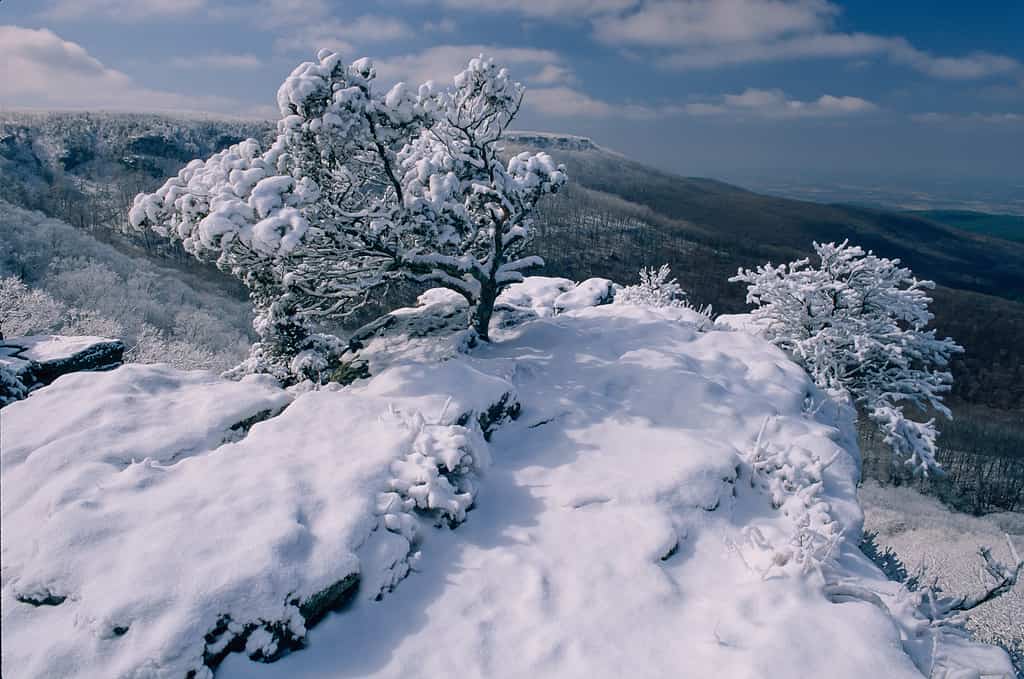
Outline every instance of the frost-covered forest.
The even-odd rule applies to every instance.
[[[176,266],[173,260],[151,259],[123,244],[120,249],[58,219],[0,202],[0,230],[5,244],[0,256],[0,294],[8,307],[21,306],[21,313],[2,325],[5,335],[65,334],[123,338],[129,348],[129,359],[143,362],[164,361],[181,368],[207,368],[224,370],[238,362],[250,343],[251,313],[244,298],[225,281],[203,269]]]

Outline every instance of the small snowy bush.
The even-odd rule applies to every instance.
[[[498,144],[519,110],[525,89],[489,59],[473,58],[447,89],[436,89],[431,81],[416,88],[400,82],[384,93],[375,89],[376,72],[369,58],[345,64],[339,55],[323,49],[314,61],[300,64],[278,89],[280,117],[276,140],[265,150],[251,138],[203,161],[195,159],[154,193],[137,195],[130,213],[130,223],[178,242],[195,257],[214,262],[243,281],[250,290],[259,342],[238,372],[266,372],[295,382],[313,372],[329,372],[339,361],[328,338],[316,337],[312,327],[320,320],[344,318],[363,306],[371,294],[400,278],[446,287],[462,295],[470,304],[472,324],[480,338],[486,341],[495,300],[504,288],[523,279],[522,271],[543,262],[526,254],[531,216],[539,199],[564,185],[566,172],[545,153],[520,153],[503,163]]]
[[[639,270],[639,284],[626,286],[616,292],[614,302],[618,304],[629,304],[659,307],[683,307],[686,294],[682,289],[675,278],[670,279],[671,271],[668,264],[664,264],[658,269],[644,267]]]
[[[938,339],[935,329],[925,329],[934,316],[927,310],[931,300],[925,291],[934,287],[934,282],[915,279],[910,270],[899,266],[899,260],[882,258],[846,242],[814,244],[818,264],[805,259],[778,266],[767,264],[750,271],[742,269],[729,281],[747,283],[747,302],[756,305],[752,315],[770,340],[784,349],[805,368],[818,386],[853,400],[881,429],[896,458],[923,475],[937,469],[934,419],[922,423],[907,419],[902,406],[910,403],[923,412],[931,408],[950,418],[950,412],[942,401],[942,394],[949,390],[952,378],[948,368],[951,355],[964,350],[951,339]]]

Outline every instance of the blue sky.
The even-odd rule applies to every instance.
[[[376,59],[382,80],[447,80],[468,57],[483,51],[506,63],[529,88],[520,127],[587,135],[634,158],[685,174],[732,177],[752,174],[959,178],[998,178],[1024,185],[1024,2],[761,0],[390,0],[358,3],[329,0],[4,0],[0,5],[0,107],[201,111],[247,116],[273,116],[274,92],[290,69],[322,47]]]

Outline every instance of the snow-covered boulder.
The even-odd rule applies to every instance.
[[[49,384],[62,375],[82,371],[108,370],[121,365],[125,348],[121,341],[98,337],[79,336],[38,335],[11,338],[0,341],[0,406],[23,397],[32,389]]]
[[[555,300],[564,294],[574,289],[576,283],[569,279],[553,277],[532,276],[519,283],[512,284],[499,295],[495,308],[506,307],[513,309],[532,311],[537,317],[547,317],[555,314]]]
[[[615,284],[609,279],[595,277],[582,281],[573,288],[558,296],[554,301],[554,309],[556,313],[562,313],[566,311],[574,310],[611,303],[615,294]]]
[[[478,421],[495,408],[515,406],[514,390],[502,379],[483,374],[461,362],[396,367],[357,388],[306,392],[295,399],[266,380],[225,381],[208,372],[182,372],[163,366],[130,365],[109,373],[69,375],[4,411],[3,484],[3,664],[5,676],[62,676],[93,677],[204,674],[232,650],[243,650],[253,659],[268,660],[301,645],[307,629],[356,590],[378,597],[406,575],[415,555],[418,515],[453,524],[463,520],[476,492],[476,475],[490,460]],[[39,416],[61,411],[62,421],[40,428]]]
[[[568,279],[551,277],[533,276],[510,286],[499,295],[496,306],[500,327],[508,328],[536,317],[549,317],[568,311],[610,303],[615,296],[615,284],[607,278],[591,278],[578,283]]]
[[[346,365],[360,365],[365,367],[364,377],[376,374],[392,365],[410,361],[416,363],[445,361],[464,353],[474,341],[469,326],[469,304],[462,295],[447,289],[433,288],[420,295],[415,306],[396,309],[355,331],[349,339],[349,352],[344,361]]]
[[[128,366],[109,373],[68,375],[3,411],[2,649],[4,677],[203,676],[223,658],[218,677],[350,677],[710,677],[1010,677],[1006,654],[925,623],[905,595],[858,550],[862,519],[856,496],[859,465],[850,411],[828,401],[780,350],[750,334],[708,329],[685,309],[603,304],[534,319],[495,333],[494,342],[436,354],[413,336],[402,350],[384,335],[369,337],[362,350],[376,367],[369,378],[295,395],[256,379],[235,383],[161,367]],[[65,429],[39,426],[58,408],[83,409]],[[457,308],[457,299],[434,295],[422,305]],[[324,616],[347,599],[343,612]]]

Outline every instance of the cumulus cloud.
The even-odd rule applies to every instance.
[[[837,96],[826,94],[814,100],[803,101],[789,98],[783,91],[777,89],[769,90],[750,88],[739,94],[726,94],[712,101],[690,103],[685,108],[686,112],[695,116],[731,116],[764,118],[769,119],[841,117],[868,113],[879,109],[874,103],[859,97],[851,96]]]
[[[536,73],[528,78],[528,82],[539,85],[570,84],[576,82],[576,77],[572,70],[566,66],[559,64],[548,63],[543,65],[541,69]]]
[[[884,52],[892,45],[889,39],[861,33],[851,34],[819,34],[798,36],[776,41],[756,42],[725,46],[712,45],[692,50],[673,52],[662,58],[659,63],[667,67],[681,69],[714,68],[720,66],[765,61],[777,61],[818,57],[860,57]]]
[[[186,69],[246,70],[259,68],[262,64],[261,60],[254,54],[236,54],[214,53],[213,54],[178,57],[171,60],[170,65],[175,68]]]
[[[469,60],[478,55],[483,54],[508,67],[515,78],[528,82],[527,74],[547,66],[565,68],[560,55],[552,50],[529,48],[505,47],[491,45],[470,44],[466,45],[440,45],[415,53],[375,60],[378,75],[385,81],[404,81],[412,83],[420,83],[431,80],[443,85],[450,83],[454,75],[464,70]]]
[[[635,7],[640,0],[440,0],[442,5],[451,9],[471,11],[498,12],[511,12],[523,14],[529,17],[555,19],[589,17],[621,12]]]
[[[275,49],[284,52],[312,53],[321,48],[325,48],[344,53],[351,53],[356,45],[402,40],[413,36],[413,29],[402,20],[392,17],[373,15],[364,15],[349,19],[339,19],[326,16],[317,17],[289,29],[274,43]]]
[[[136,83],[127,74],[104,65],[76,43],[64,40],[52,31],[7,25],[0,27],[0,44],[4,45],[4,57],[0,62],[0,106],[15,108],[63,108],[150,111],[214,111],[238,115],[255,112],[244,110],[237,101],[221,97],[196,97],[147,88]]]
[[[1021,67],[1021,63],[1009,57],[983,52],[976,52],[960,57],[938,57],[914,48],[902,41],[896,41],[887,51],[893,61],[904,64],[933,77],[945,79],[976,79],[1018,71]]]
[[[595,23],[596,36],[607,43],[673,47],[695,44],[726,44],[770,40],[786,35],[824,30],[838,12],[838,8],[823,0],[799,0],[795,2],[778,0],[654,0],[625,15],[599,17]]]
[[[43,10],[42,15],[47,18],[58,20],[72,20],[87,17],[93,18],[100,17],[121,22],[128,22],[162,17],[187,15],[206,7],[206,0],[57,0]]]
[[[911,114],[910,119],[914,122],[922,124],[969,123],[992,125],[1024,124],[1024,114],[1012,112],[992,112],[984,113],[980,112],[962,113],[928,112]]]
[[[811,58],[843,58],[877,56],[888,58],[891,62],[911,68],[932,77],[942,79],[978,79],[1015,72],[1021,69],[1021,63],[1012,58],[983,52],[976,52],[960,57],[941,57],[915,48],[902,38],[889,38],[860,33],[846,34],[836,32],[797,36],[775,41],[743,43],[736,45],[712,45],[669,53],[658,60],[661,65],[679,70],[712,68],[747,63],[781,61]]]
[[[601,100],[579,90],[564,86],[534,88],[527,90],[524,106],[540,114],[553,117],[605,119],[650,120],[678,114],[684,112],[684,108],[673,105],[655,106],[630,103],[614,103]]]
[[[934,78],[970,80],[1024,71],[1020,62],[1010,57],[983,52],[954,56],[937,55],[918,49],[903,38],[862,33],[845,33],[834,30],[842,8],[830,0],[571,0],[437,0],[444,5],[470,11],[496,11],[517,12],[530,17],[590,22],[596,40],[621,49],[652,49],[655,62],[670,69],[707,69],[739,64],[815,58],[850,58],[881,57]]]

